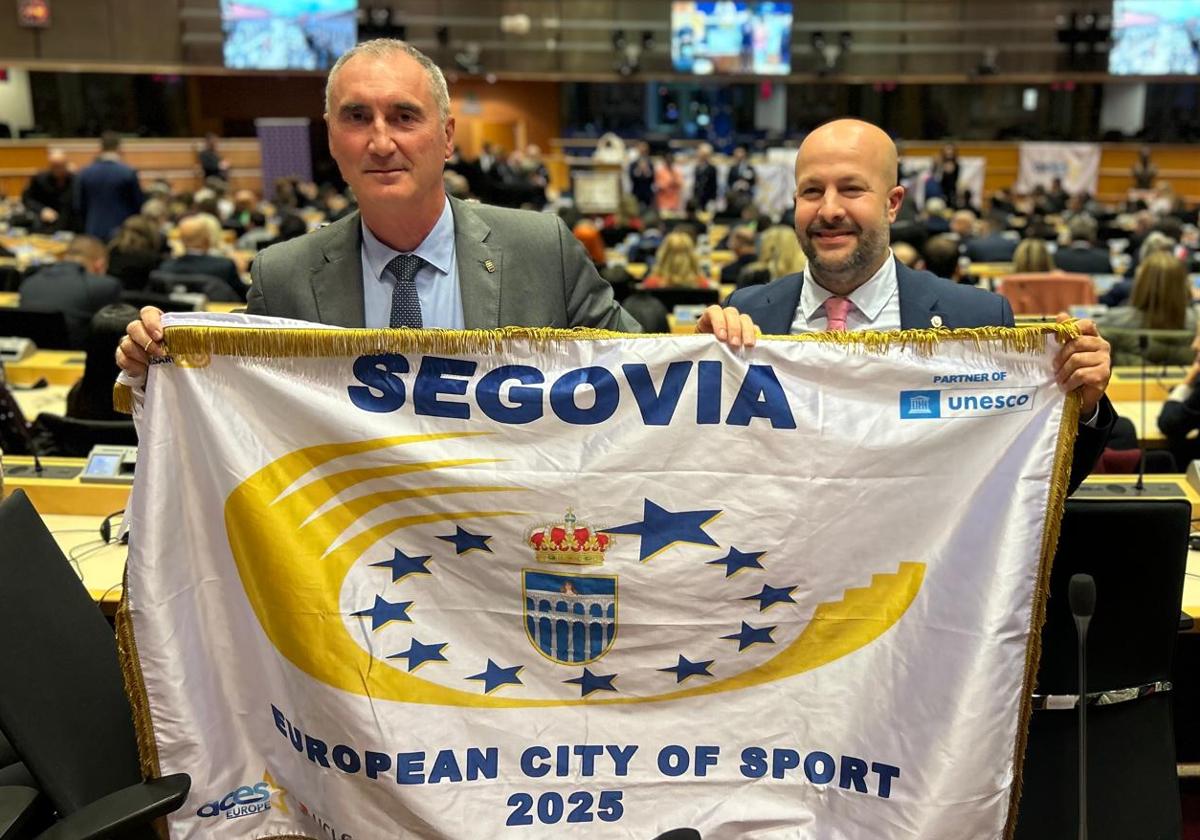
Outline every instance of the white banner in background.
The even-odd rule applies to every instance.
[[[1024,142],[1019,144],[1019,171],[1015,189],[1020,193],[1030,193],[1036,185],[1049,189],[1054,178],[1061,179],[1065,190],[1070,194],[1085,192],[1095,195],[1098,185],[1101,149],[1097,143]]]
[[[145,694],[134,693],[148,763],[161,773],[191,773],[191,796],[168,821],[173,839],[306,836],[313,838],[650,838],[669,828],[692,826],[707,840],[759,838],[1001,837],[1009,813],[1044,535],[1065,490],[1064,398],[1053,377],[1054,335],[1034,329],[915,347],[878,335],[849,342],[765,340],[751,353],[732,352],[705,337],[646,338],[569,334],[458,334],[266,329],[266,319],[168,316],[170,323],[224,325],[216,329],[168,328],[175,361],[154,365],[139,419],[140,444],[123,634]]]

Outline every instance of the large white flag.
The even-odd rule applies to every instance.
[[[262,318],[176,319],[166,335],[174,360],[153,366],[142,409],[126,600],[119,621],[147,772],[192,774],[191,797],[169,821],[173,838],[645,838],[674,827],[696,827],[704,838],[1000,838],[1011,819],[1046,579],[1064,497],[1078,400],[1064,400],[1051,371],[1058,340],[1073,327],[828,335],[764,341],[751,352],[734,352],[709,340],[540,330],[458,333],[265,328]]]

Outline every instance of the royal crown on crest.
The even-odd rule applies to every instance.
[[[535,558],[539,563],[581,565],[602,565],[604,554],[612,544],[612,538],[607,534],[595,532],[586,524],[578,521],[569,508],[561,522],[535,527],[528,533],[527,542],[535,551]]]

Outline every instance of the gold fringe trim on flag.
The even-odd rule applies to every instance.
[[[1010,792],[1009,811],[1004,837],[1009,840],[1014,837],[1023,782],[1023,763],[1028,740],[1028,731],[1032,714],[1032,700],[1041,653],[1041,635],[1045,620],[1052,564],[1058,543],[1072,466],[1074,445],[1077,437],[1082,398],[1078,391],[1067,395],[1064,405],[1052,470],[1043,530],[1038,573],[1032,606],[1019,720],[1013,760],[1013,784]]]
[[[148,779],[161,777],[161,772],[156,740],[132,622],[128,602],[128,571],[126,571],[123,581],[123,591],[115,619],[119,658],[124,680],[126,693],[131,706],[142,773]]]
[[[188,366],[202,366],[202,360],[211,355],[246,357],[330,357],[390,352],[496,353],[509,341],[526,340],[541,344],[575,341],[677,338],[660,334],[630,334],[587,328],[570,329],[511,327],[492,330],[420,330],[400,329],[356,330],[252,328],[177,326],[165,330],[164,344],[168,352]],[[791,336],[762,336],[763,341],[817,342],[844,345],[882,354],[893,348],[909,348],[928,355],[946,341],[1000,342],[1005,350],[1032,353],[1044,350],[1044,336],[1053,334],[1062,344],[1080,335],[1075,322],[1014,327],[985,327],[966,329],[927,329],[882,332],[868,331],[814,333]]]
[[[132,415],[133,411],[133,395],[131,386],[118,383],[113,386],[113,409],[117,412]]]

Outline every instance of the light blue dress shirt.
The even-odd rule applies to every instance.
[[[413,252],[427,262],[417,273],[415,282],[422,313],[422,324],[426,328],[465,329],[465,322],[456,259],[454,222],[450,204],[447,199],[441,215],[428,235]],[[396,280],[393,274],[386,270],[388,263],[401,253],[380,242],[363,222],[361,250],[365,324],[366,328],[385,328],[389,327],[393,292]]]

